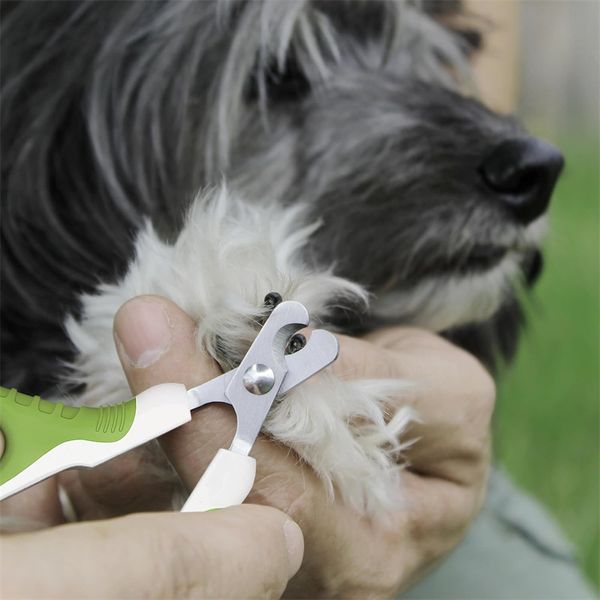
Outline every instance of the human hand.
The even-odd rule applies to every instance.
[[[419,384],[397,402],[412,404],[422,420],[412,425],[407,437],[420,439],[405,453],[410,465],[403,474],[404,505],[385,523],[372,522],[337,501],[332,503],[317,476],[288,449],[260,436],[252,452],[257,460],[257,479],[248,501],[274,506],[288,513],[303,527],[306,549],[304,564],[287,589],[290,596],[391,596],[417,580],[429,566],[455,546],[478,511],[482,500],[490,458],[490,422],[495,396],[494,383],[474,358],[433,334],[414,329],[392,327],[361,340],[340,336],[340,357],[332,369],[343,378],[375,377],[408,379]],[[194,322],[171,302],[158,298],[140,298],[127,302],[116,317],[115,328],[124,369],[134,394],[163,381],[179,381],[191,387],[219,374],[217,366],[195,347]],[[235,430],[235,418],[228,406],[212,405],[196,411],[191,423],[163,437],[161,443],[186,485],[192,489],[218,448],[228,445]],[[148,369],[135,366],[144,353],[158,357]],[[166,313],[169,326],[160,330],[158,324]],[[157,338],[167,334],[168,348]]]
[[[298,569],[302,560],[303,543],[300,528],[284,514],[270,507],[245,505],[206,513],[162,513],[133,515],[117,519],[65,525],[38,532],[5,536],[1,539],[0,590],[2,598],[32,598],[49,597],[72,598],[185,598],[189,597],[228,598],[281,597],[289,579]]]
[[[0,539],[0,596],[9,598],[54,597],[73,598],[96,597],[185,597],[222,598],[279,597],[302,562],[303,540],[300,528],[283,513],[271,507],[244,505],[206,513],[173,513],[143,514],[109,520],[58,526],[42,531],[5,536]],[[2,515],[4,520],[25,519],[41,527],[62,523],[56,477],[52,478],[4,501]],[[0,458],[4,450],[4,437],[0,431]],[[118,495],[118,483],[112,487]],[[130,466],[135,462],[124,462]]]
[[[344,378],[398,377],[419,383],[401,402],[414,405],[423,423],[414,423],[407,436],[421,438],[406,454],[410,464],[403,477],[405,504],[386,524],[370,522],[339,502],[331,503],[316,475],[287,449],[261,437],[253,449],[258,468],[256,483],[248,501],[272,505],[286,511],[301,524],[305,535],[306,553],[303,567],[287,588],[291,596],[389,596],[407,587],[459,541],[481,504],[489,460],[489,423],[494,401],[494,385],[475,359],[436,336],[416,329],[392,328],[360,340],[340,336],[340,357],[332,370]],[[163,381],[180,381],[191,387],[220,374],[217,365],[196,349],[194,324],[185,313],[164,299],[151,297],[132,300],[119,311],[115,326],[124,367],[134,394]],[[119,512],[169,494],[146,476],[146,470],[138,468],[142,450],[90,471],[79,471],[78,484],[71,491],[81,517],[94,516],[94,511]],[[195,412],[193,422],[163,438],[162,444],[188,487],[193,487],[217,449],[228,444],[235,429],[235,418],[227,406],[212,405]],[[164,341],[159,339],[166,333],[169,346],[157,351]],[[157,327],[166,313],[168,329]],[[145,352],[144,369],[137,366]]]
[[[5,500],[0,502],[1,528],[5,531],[19,531],[45,528],[61,524],[65,521],[58,492],[59,486],[67,492],[69,516],[72,520],[84,521],[111,518],[133,513],[172,510],[174,497],[180,492],[177,476],[157,443],[149,443],[134,449],[92,469],[70,469],[37,484]],[[130,345],[137,342],[135,362],[156,373],[156,382],[177,382],[191,379],[186,369],[193,369],[195,384],[203,383],[221,374],[217,365],[208,355],[186,354],[193,343],[194,327],[185,329],[189,322],[186,315],[185,325],[179,322],[175,313],[175,327],[178,336],[189,335],[182,347],[174,349],[173,360],[179,362],[172,373],[165,369],[156,348],[161,344],[160,335],[168,337],[170,329],[169,314],[159,314],[167,324],[167,331],[160,329],[161,320],[152,317],[152,311],[161,308],[164,303],[157,304],[157,299],[149,297],[126,305],[119,311],[122,333]],[[150,358],[148,352],[155,352],[156,364]],[[127,364],[129,369],[135,368],[128,359]],[[141,325],[136,330],[136,322],[141,320]],[[131,324],[129,331],[125,331],[127,324]],[[135,318],[129,318],[129,309]],[[144,391],[138,387],[134,393]],[[158,329],[152,327],[157,323]]]

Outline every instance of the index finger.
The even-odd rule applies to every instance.
[[[82,598],[167,598],[184,597],[217,598],[280,597],[288,581],[300,567],[303,551],[303,538],[299,527],[285,515],[271,508],[246,505],[212,512],[179,514],[165,513],[136,515],[112,520],[73,524],[34,534],[10,536],[3,540],[3,559],[0,563],[4,593],[11,598],[57,597]],[[31,576],[31,568],[35,567],[35,576]]]

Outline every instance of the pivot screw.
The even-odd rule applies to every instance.
[[[247,369],[243,377],[243,383],[245,388],[251,393],[257,395],[262,395],[268,393],[273,388],[275,381],[275,376],[273,370],[269,367],[263,364],[254,364]]]

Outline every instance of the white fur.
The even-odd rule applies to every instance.
[[[217,345],[229,357],[241,357],[257,334],[259,319],[266,314],[262,304],[267,292],[278,291],[284,299],[302,301],[316,323],[325,316],[331,303],[343,299],[366,303],[367,295],[360,286],[332,275],[330,271],[308,271],[298,256],[317,225],[306,226],[302,207],[282,208],[275,205],[251,206],[230,195],[224,186],[215,192],[197,198],[179,237],[173,246],[162,242],[148,224],[136,242],[136,257],[123,281],[113,285],[100,285],[97,295],[83,296],[83,315],[81,320],[70,319],[67,323],[68,332],[79,353],[74,366],[73,379],[87,386],[76,402],[91,405],[114,403],[127,399],[129,392],[114,345],[112,333],[113,318],[119,307],[130,298],[142,294],[156,294],[169,297],[198,322],[197,343],[215,357],[219,356]],[[399,505],[398,454],[403,447],[399,440],[412,416],[408,407],[389,415],[390,398],[402,392],[407,383],[392,380],[344,382],[330,374],[323,374],[289,393],[271,412],[264,428],[266,432],[294,449],[321,477],[332,494],[337,490],[345,501],[361,511],[376,514]]]
[[[400,310],[403,318],[414,325],[426,327],[435,331],[440,331],[469,322],[483,321],[491,317],[501,306],[512,286],[512,281],[520,272],[518,264],[514,257],[509,255],[494,268],[483,273],[469,276],[450,276],[446,278],[438,277],[427,279],[408,291],[390,292],[373,305],[373,313],[383,319],[398,319]]]
[[[392,291],[382,296],[374,302],[371,308],[373,314],[383,319],[397,322],[400,320],[435,331],[442,331],[468,323],[485,321],[494,315],[501,306],[522,275],[522,271],[519,265],[520,254],[526,249],[538,247],[547,230],[547,219],[544,215],[532,223],[520,233],[518,239],[512,237],[504,241],[505,245],[512,248],[497,266],[485,272],[467,275],[452,275],[433,277],[424,280],[409,290]]]

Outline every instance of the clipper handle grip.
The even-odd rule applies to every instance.
[[[256,462],[254,458],[249,456],[240,454],[230,450],[220,449],[214,457],[184,505],[181,512],[202,512],[242,504],[250,492],[254,483],[256,472]]]
[[[37,396],[27,396],[14,389],[0,388],[0,427],[5,439],[5,449],[0,461],[0,500],[63,470],[73,467],[93,467],[119,455],[184,423],[191,419],[186,390],[182,384],[162,384],[151,388],[136,397],[122,404],[102,407],[75,407],[44,400]]]

